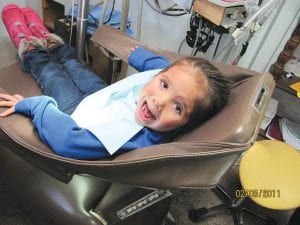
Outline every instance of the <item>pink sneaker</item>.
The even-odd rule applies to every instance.
[[[21,9],[25,18],[25,21],[29,29],[33,34],[34,36],[38,38],[42,38],[46,39],[48,36],[50,32],[48,30],[45,26],[43,22],[38,15],[34,10],[28,7],[25,7]]]
[[[13,4],[8,4],[3,8],[2,13],[2,19],[5,26],[10,37],[16,48],[18,48],[19,44],[22,39],[30,40],[33,35],[26,25],[24,16],[23,15],[22,11],[17,5]]]

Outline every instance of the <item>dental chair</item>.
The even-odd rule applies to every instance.
[[[78,160],[66,158],[57,155],[46,145],[42,143],[33,127],[30,119],[22,115],[16,114],[0,119],[0,180],[11,191],[15,198],[40,224],[55,225],[154,225],[163,224],[168,214],[172,194],[171,189],[186,188],[212,188],[218,185],[223,176],[239,158],[242,153],[251,147],[256,139],[265,110],[274,88],[274,82],[271,74],[265,73],[259,73],[235,66],[213,63],[233,82],[230,103],[220,112],[197,129],[173,142],[129,152],[106,159],[92,160]],[[94,33],[91,39],[92,45],[100,51],[104,51],[112,60],[121,60],[125,65],[130,47],[142,46],[165,56],[173,61],[184,56],[158,49],[129,37],[123,33],[110,27],[103,26]],[[0,91],[12,94],[18,93],[25,96],[42,95],[41,91],[30,75],[21,71],[19,62],[0,69]]]

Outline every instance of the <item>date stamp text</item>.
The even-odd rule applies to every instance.
[[[278,189],[237,189],[235,192],[235,196],[238,198],[252,197],[255,198],[280,198],[280,190]]]

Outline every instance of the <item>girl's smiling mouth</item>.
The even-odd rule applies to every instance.
[[[138,110],[138,114],[140,118],[144,121],[148,121],[147,122],[152,120],[156,120],[156,118],[149,108],[148,103],[147,105],[147,100],[144,100],[141,104]]]

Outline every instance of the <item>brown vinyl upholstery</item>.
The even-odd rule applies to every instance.
[[[60,193],[68,204],[74,204],[75,211],[83,211],[83,218],[80,213],[66,216],[61,211],[62,219],[56,219],[56,224],[73,224],[69,222],[77,218],[77,224],[101,224],[103,223],[87,222],[87,220],[95,221],[90,214],[85,218],[88,210],[94,207],[93,198],[98,200],[104,195],[101,186],[106,190],[112,184],[119,183],[123,185],[162,189],[189,187],[212,187],[217,185],[224,174],[239,157],[241,153],[248,149],[256,139],[263,116],[274,87],[273,77],[267,73],[260,74],[256,72],[234,66],[214,63],[222,73],[234,82],[230,104],[215,116],[200,127],[184,137],[171,143],[150,147],[140,150],[133,151],[107,159],[93,160],[78,160],[66,158],[54,154],[50,148],[41,142],[29,119],[22,115],[14,115],[4,118],[0,118],[0,176],[25,204],[35,196],[31,186],[36,185],[45,201],[30,204],[29,209],[38,211],[36,217],[42,220],[49,219],[50,215],[42,211],[39,204],[54,210],[58,207],[68,215],[62,203],[53,197],[54,192]],[[105,48],[126,62],[131,47],[138,45],[164,55],[173,61],[183,56],[177,54],[160,50],[129,37],[117,30],[104,26],[97,30],[91,39],[93,45]],[[41,91],[29,74],[22,72],[18,63],[0,69],[0,90],[13,94],[17,93],[25,96],[40,95]],[[79,198],[79,189],[75,181],[80,180],[87,186],[87,191]],[[87,209],[77,206],[81,203],[83,197]],[[21,194],[27,192],[28,196]],[[0,112],[5,109],[0,108]]]

